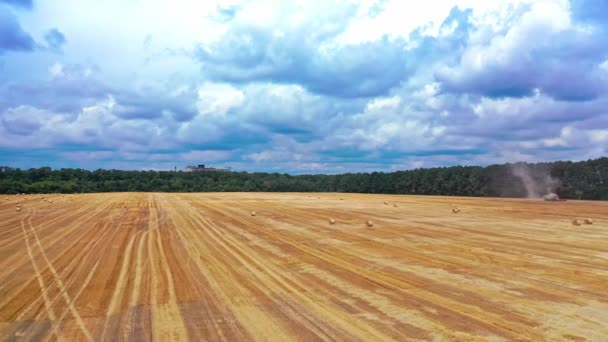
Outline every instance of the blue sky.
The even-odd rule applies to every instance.
[[[580,160],[608,155],[608,2],[601,0],[430,0],[423,3],[410,1],[312,1],[78,0],[0,0],[0,164],[25,168],[37,166],[134,169],[171,169],[197,163],[232,167],[237,170],[301,173],[330,173],[397,170],[460,164],[476,165],[520,161]]]

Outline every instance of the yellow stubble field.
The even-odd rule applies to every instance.
[[[107,194],[0,196],[0,340],[157,340],[161,341],[210,340],[343,340],[354,341],[399,340],[574,340],[606,341],[608,334],[608,202],[569,201],[553,203],[531,200],[342,194],[254,193],[113,193]],[[581,226],[572,225],[572,219],[580,219]],[[588,217],[594,224],[583,224]]]

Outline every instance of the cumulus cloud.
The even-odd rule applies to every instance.
[[[186,152],[180,154],[181,159],[192,162],[197,162],[204,161],[209,162],[222,161],[227,159],[233,154],[229,151],[209,150],[194,150]]]
[[[347,1],[199,1],[183,0],[173,3],[157,0],[143,8],[117,0],[95,4],[71,3],[71,15],[61,17],[61,33],[56,27],[53,7],[66,5],[60,0],[56,6],[41,2],[33,6],[0,6],[0,148],[21,150],[23,156],[38,154],[27,167],[43,160],[55,166],[82,160],[89,167],[103,167],[167,169],[187,164],[211,162],[244,170],[307,172],[334,172],[388,170],[444,165],[587,158],[607,154],[608,109],[608,37],[604,1],[568,0],[442,0],[427,6],[396,0],[360,2]],[[26,160],[6,153],[0,157],[0,164]],[[110,24],[117,21],[126,23],[121,27]],[[29,51],[26,58],[15,51]],[[138,17],[136,26],[130,18]]]
[[[117,149],[124,151],[147,151],[172,147],[173,142],[170,138],[170,131],[167,124],[161,119],[156,121],[146,120],[123,120],[113,112],[117,104],[116,100],[111,96],[105,100],[88,107],[84,107],[77,113],[54,112],[26,105],[8,109],[1,114],[2,120],[0,146],[7,147],[49,147],[65,144],[78,144]]]
[[[468,45],[456,66],[446,66],[436,71],[436,78],[441,84],[444,91],[463,93],[472,93],[490,97],[524,97],[531,96],[536,92],[542,92],[557,99],[568,100],[586,100],[595,98],[607,88],[608,78],[598,72],[600,65],[608,55],[608,41],[603,30],[596,27],[589,27],[572,20],[569,3],[551,2],[544,1],[521,9],[522,13],[505,31],[485,36],[473,32]],[[482,25],[473,29],[477,31],[490,30]]]
[[[347,45],[339,44],[337,38],[346,28],[349,18],[357,9],[351,2],[341,1],[335,3],[313,2],[308,5],[275,1],[272,5],[261,8],[259,3],[248,3],[240,8],[231,20],[228,30],[214,42],[199,45],[197,55],[206,74],[214,79],[226,82],[261,82],[293,83],[303,85],[312,92],[345,97],[373,96],[385,93],[407,77],[407,60],[402,40],[383,39]],[[263,20],[257,16],[264,13]]]
[[[62,157],[69,160],[73,160],[77,161],[106,160],[116,157],[116,153],[112,151],[77,151],[75,152],[61,152],[60,155]]]
[[[198,113],[203,116],[225,116],[230,110],[235,109],[241,106],[244,100],[244,96],[243,92],[228,84],[211,84],[207,83],[198,87],[198,98],[197,105]]]
[[[61,51],[62,47],[66,42],[66,39],[63,33],[61,33],[58,29],[54,28],[50,30],[45,34],[44,38],[48,45],[49,49],[53,50],[54,51]]]

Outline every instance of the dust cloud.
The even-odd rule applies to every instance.
[[[553,193],[559,187],[560,183],[559,179],[552,177],[547,169],[539,168],[532,168],[526,164],[519,163],[511,165],[511,174],[521,181],[523,186],[525,189],[528,198],[540,198],[545,195]]]

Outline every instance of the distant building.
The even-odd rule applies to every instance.
[[[231,171],[231,168],[221,168],[207,167],[203,164],[199,164],[201,165],[193,166],[187,166],[185,170],[187,172],[198,172],[217,171]]]

